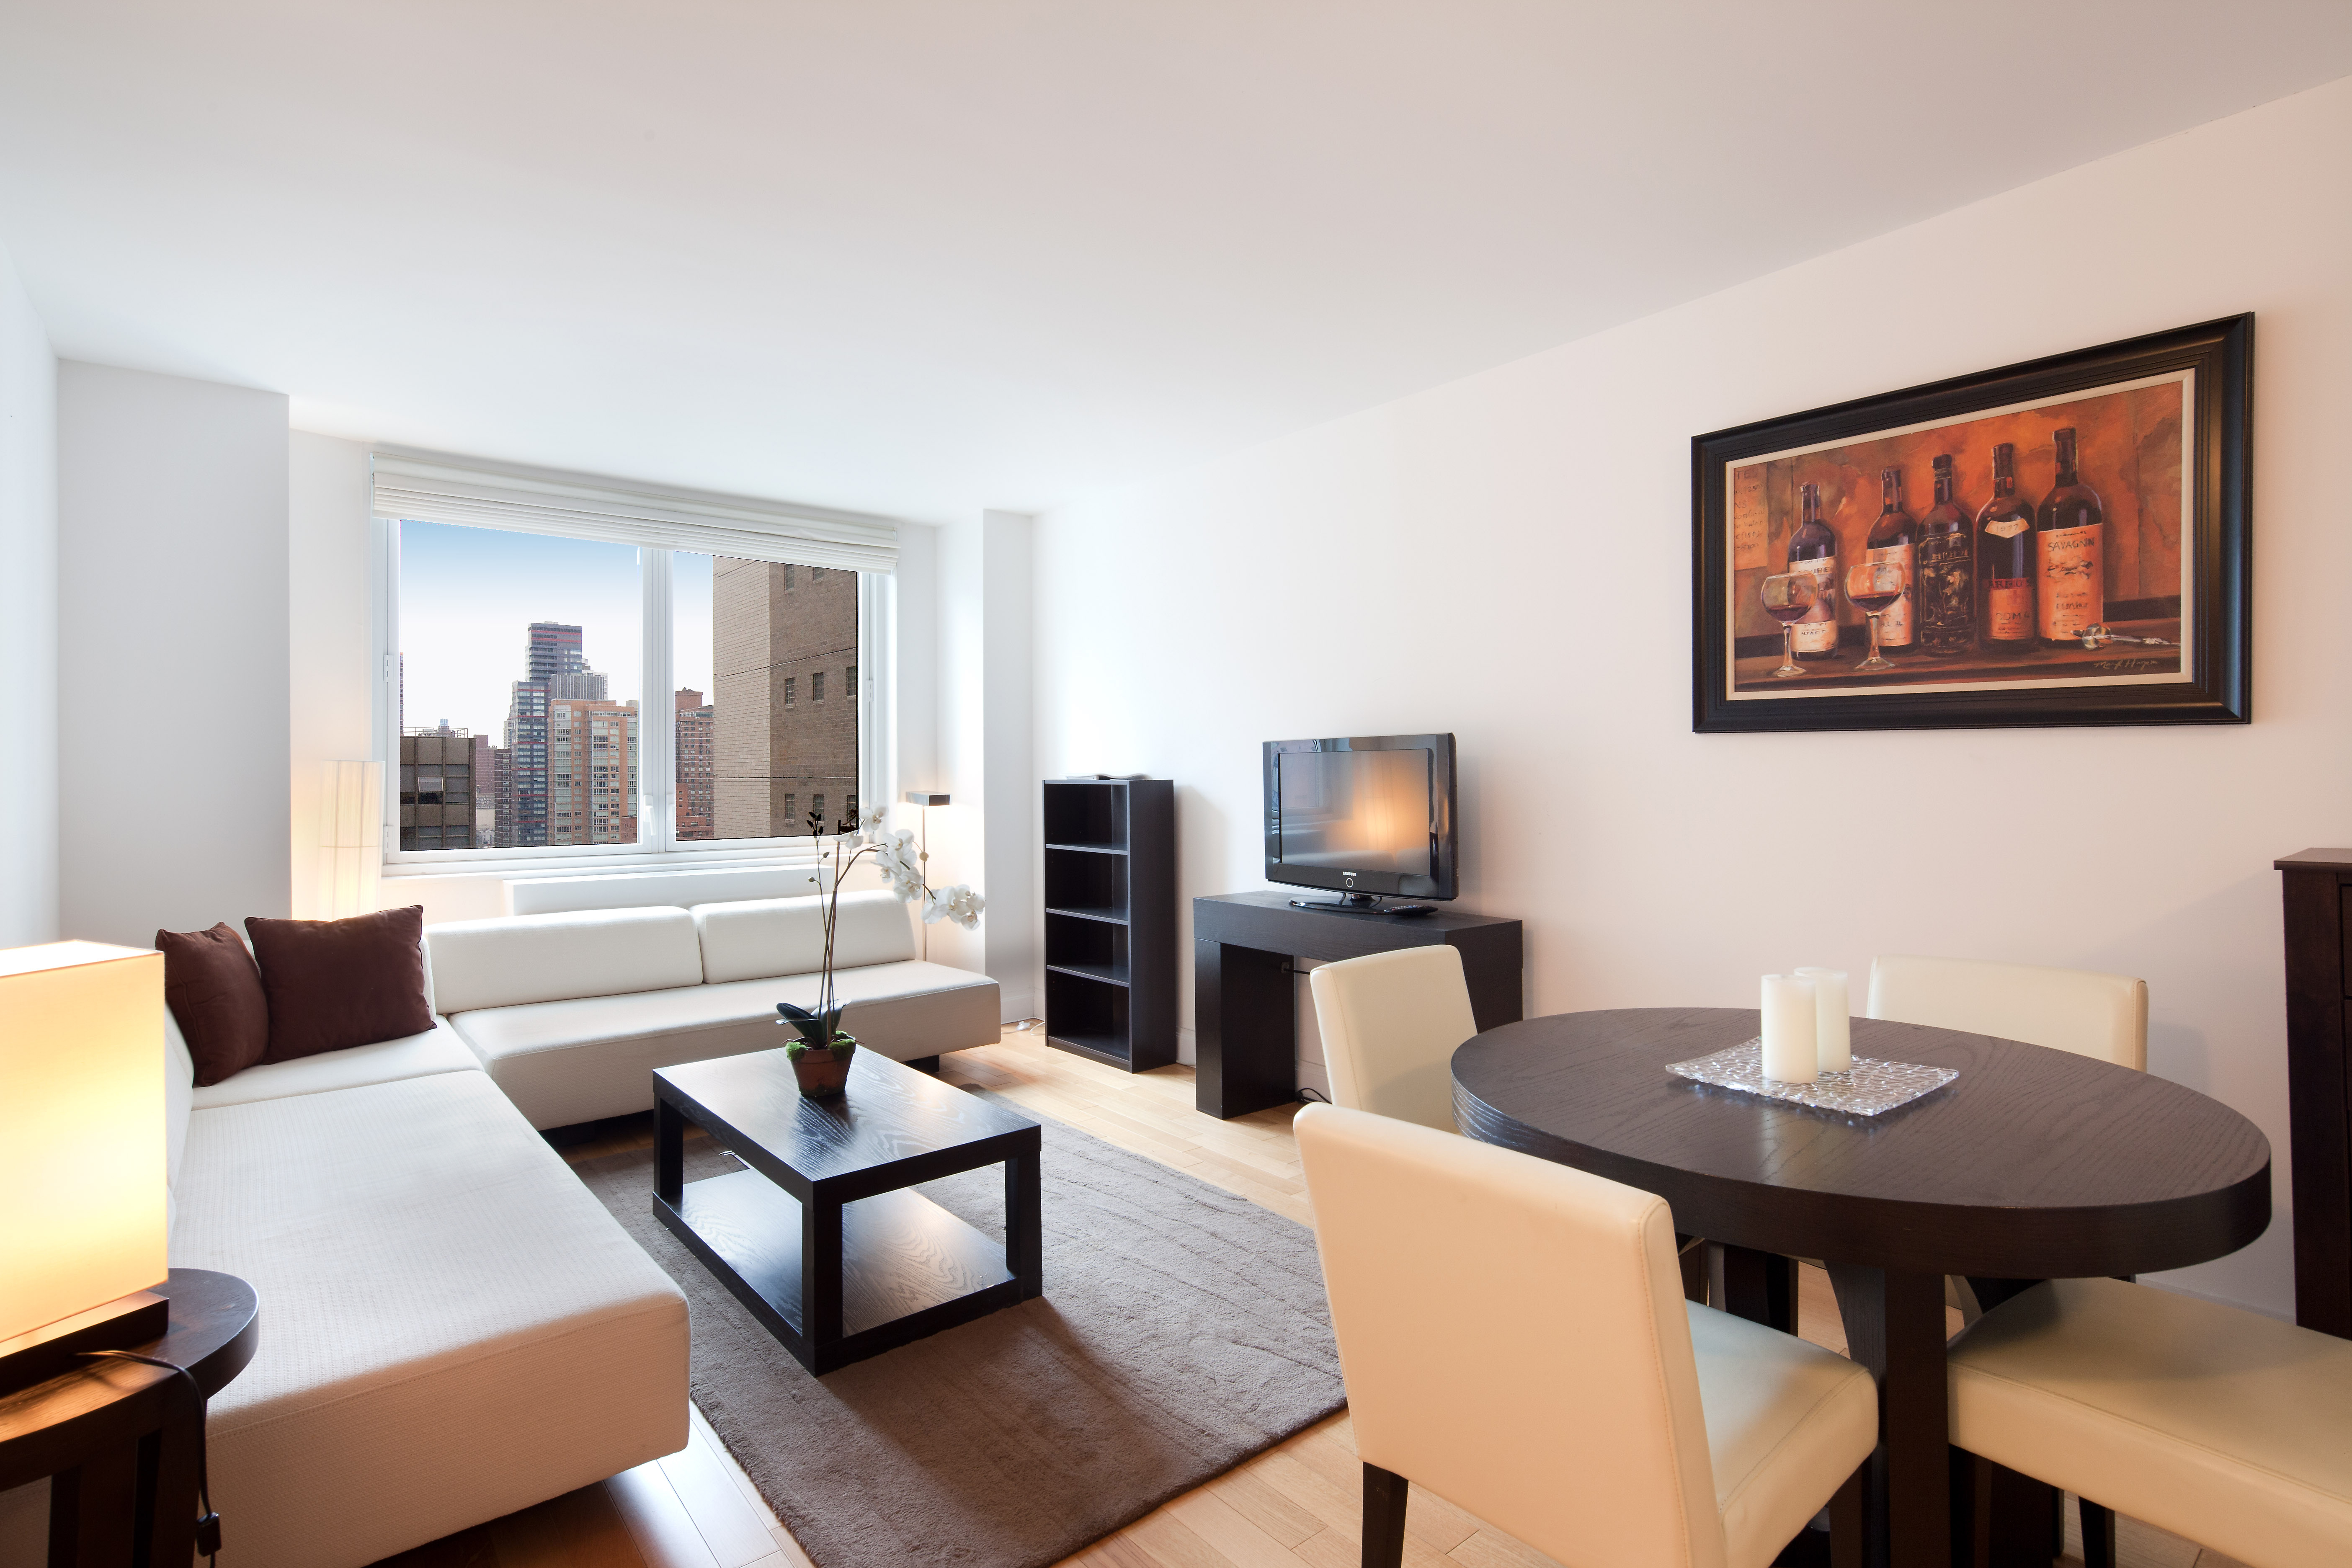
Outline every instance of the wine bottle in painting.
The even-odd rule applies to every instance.
[[[1978,515],[1979,591],[1983,598],[1979,625],[1985,647],[2004,652],[2021,651],[2037,646],[2036,612],[2033,577],[2033,508],[2017,495],[2012,444],[2001,443],[1992,448],[1993,496]]]
[[[1812,663],[1837,658],[1839,631],[1836,579],[1836,535],[1822,521],[1819,485],[1809,483],[1800,486],[1802,511],[1801,524],[1790,535],[1786,557],[1790,569],[1809,571],[1817,578],[1818,595],[1812,608],[1793,627],[1792,647],[1795,658]]]
[[[1878,616],[1878,645],[1881,655],[1899,656],[1914,650],[1916,636],[1915,596],[1908,585],[1916,580],[1916,522],[1904,507],[1902,470],[1898,468],[1882,468],[1882,510],[1866,537],[1864,559],[1867,563],[1889,562],[1902,566],[1906,591]]]
[[[2054,489],[2044,498],[2037,512],[2034,537],[2038,579],[2038,634],[2046,647],[2078,643],[2083,629],[2101,624],[2105,616],[2103,568],[2104,513],[2100,496],[2079,480],[2075,428],[2062,428],[2053,433],[2057,470]]]
[[[1920,520],[1916,552],[1917,563],[1912,597],[1918,648],[1930,657],[1948,658],[1972,651],[1976,641],[1975,537],[1969,516],[1957,502],[1952,458],[1939,454],[1934,460],[1935,504]]]

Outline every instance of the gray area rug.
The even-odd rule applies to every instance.
[[[1306,1228],[1183,1173],[1041,1116],[1045,1296],[815,1379],[803,1370],[651,1214],[652,1151],[610,1156],[576,1166],[581,1177],[686,1292],[692,1318],[692,1397],[818,1568],[884,1568],[902,1564],[1031,1568],[1054,1563],[1342,1407],[1345,1400],[1313,1238]],[[1003,1171],[994,1165],[917,1189],[987,1235],[1002,1239]],[[688,1180],[739,1168],[706,1139],[688,1143]]]

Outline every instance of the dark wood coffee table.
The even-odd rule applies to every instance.
[[[1042,1294],[1040,1127],[1034,1121],[866,1049],[856,1052],[845,1093],[825,1100],[803,1099],[785,1052],[780,1049],[656,1069],[656,1214],[806,1368],[820,1374]],[[1005,1167],[1006,1222],[1003,1247],[908,1187],[999,1162]],[[683,1180],[684,1134],[692,1121],[751,1169],[687,1184]]]

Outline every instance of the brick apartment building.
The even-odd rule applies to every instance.
[[[636,805],[639,719],[637,703],[558,696],[548,700],[546,793],[548,845],[567,845],[637,842]]]
[[[856,813],[858,773],[857,576],[856,572],[716,557],[713,561],[714,710],[712,731],[714,836],[719,838],[805,836],[809,811],[822,812],[826,826]]]

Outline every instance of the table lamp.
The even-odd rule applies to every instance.
[[[908,790],[902,796],[903,802],[922,807],[919,842],[919,847],[924,858],[928,877],[928,810],[933,806],[947,806],[951,803],[948,793]],[[921,928],[922,957],[928,961],[928,921]]]
[[[382,859],[384,764],[377,761],[335,761],[321,763],[320,841],[317,919],[341,919],[376,911]]]
[[[168,1327],[168,1302],[150,1289],[167,1279],[163,959],[159,952],[85,942],[66,942],[0,951],[0,1393],[26,1387],[73,1369],[82,1350],[135,1347],[160,1337]]]

